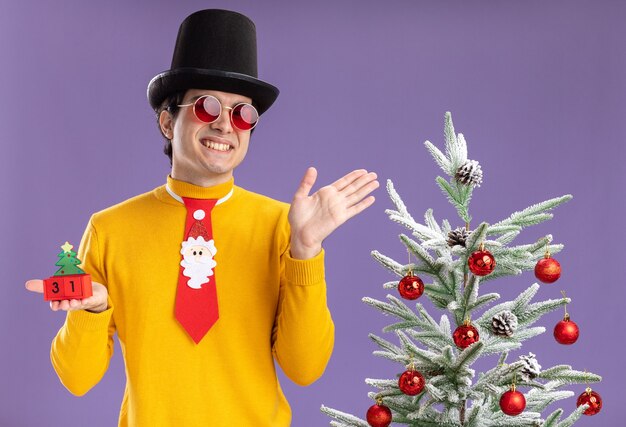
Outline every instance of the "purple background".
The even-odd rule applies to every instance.
[[[462,2],[392,1],[321,1],[295,5],[287,1],[173,1],[45,2],[5,0],[0,17],[0,123],[3,159],[0,257],[6,297],[1,299],[0,426],[115,426],[125,380],[119,345],[105,378],[83,398],[72,397],[59,383],[49,361],[49,345],[65,315],[51,312],[40,296],[24,291],[24,280],[52,275],[59,247],[66,239],[77,244],[91,213],[163,184],[169,167],[145,93],[149,78],[168,68],[178,25],[187,14],[209,6],[236,9],[257,23],[260,77],[278,86],[282,93],[255,133],[247,159],[235,175],[237,184],[288,202],[308,165],[319,169],[318,187],[362,166],[392,180],[416,219],[432,206],[439,221],[446,217],[459,226],[454,209],[446,202],[433,181],[440,172],[422,145],[426,138],[442,148],[444,111],[452,111],[456,130],[467,137],[470,157],[482,163],[486,180],[471,204],[474,223],[497,221],[526,206],[565,193],[574,193],[574,200],[558,209],[554,220],[524,231],[517,241],[526,244],[549,232],[567,247],[558,257],[564,272],[558,284],[542,286],[538,298],[558,298],[562,288],[574,299],[568,310],[583,332],[574,347],[557,345],[550,334],[563,311],[548,314],[540,322],[549,332],[525,345],[522,352],[534,351],[544,368],[561,362],[601,374],[605,380],[594,388],[603,395],[605,407],[599,416],[582,419],[577,426],[621,425],[625,371],[620,355],[624,347],[624,179],[626,5],[618,1],[484,1]],[[402,368],[370,354],[376,348],[366,337],[391,321],[360,301],[363,296],[385,297],[381,284],[393,278],[369,257],[373,248],[404,262],[406,253],[396,236],[403,229],[389,222],[383,211],[391,205],[382,188],[373,207],[338,230],[326,242],[329,303],[336,325],[336,348],[325,375],[311,387],[302,388],[281,380],[294,412],[293,426],[328,426],[329,419],[318,411],[321,403],[362,416],[371,404],[363,378],[393,378]],[[536,280],[530,272],[521,276],[488,282],[484,290],[512,298]],[[576,404],[573,397],[561,403],[568,414]],[[129,248],[129,256],[140,258],[140,248]],[[492,356],[482,366],[492,367],[497,361]],[[570,387],[579,395],[584,385]]]

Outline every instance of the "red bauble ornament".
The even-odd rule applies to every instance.
[[[524,411],[526,405],[526,401],[522,392],[516,391],[513,385],[510,390],[506,392],[501,396],[499,404],[501,409],[504,414],[511,416],[516,416],[520,414]]]
[[[410,300],[414,300],[418,298],[423,294],[424,290],[424,285],[422,280],[418,276],[414,276],[410,271],[409,274],[401,279],[398,285],[398,290],[401,296],[406,299]]]
[[[409,369],[402,374],[399,379],[398,384],[401,391],[405,394],[412,396],[416,395],[422,392],[425,386],[425,380],[421,373],[415,370]]]
[[[472,325],[468,321],[463,325],[457,327],[453,334],[453,338],[455,343],[459,348],[464,349],[476,342],[479,341],[479,334],[477,329]]]
[[[376,403],[378,404],[373,405],[368,409],[366,417],[368,424],[373,427],[388,427],[392,420],[392,415],[390,409],[386,406],[381,403]]]
[[[482,245],[481,245],[480,249],[472,253],[468,259],[468,265],[470,270],[474,275],[479,276],[485,276],[489,274],[494,270],[496,266],[496,262],[494,257],[489,251],[484,249]]]
[[[563,320],[559,322],[555,325],[554,332],[554,337],[558,343],[566,345],[570,345],[576,342],[579,337],[579,329],[576,323],[570,319],[568,314],[566,314]]]
[[[560,278],[561,272],[561,267],[558,261],[550,257],[549,253],[548,255],[538,261],[536,265],[534,270],[536,278],[542,282],[547,283],[552,283],[556,281]]]
[[[577,407],[587,403],[590,406],[582,414],[591,416],[599,413],[602,407],[602,400],[600,395],[596,392],[591,390],[591,388],[587,388],[585,392],[580,395],[577,400]]]

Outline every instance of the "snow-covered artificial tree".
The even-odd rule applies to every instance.
[[[589,388],[579,396],[577,409],[564,418],[562,408],[545,416],[541,413],[553,402],[572,397],[574,392],[562,389],[571,384],[586,384],[601,381],[601,376],[562,365],[542,369],[533,352],[510,361],[509,353],[521,348],[523,342],[547,331],[543,326],[535,326],[543,315],[569,303],[569,298],[532,302],[540,287],[535,282],[512,301],[498,302],[500,295],[494,292],[482,292],[484,282],[534,269],[538,280],[550,283],[558,279],[561,267],[551,255],[562,250],[563,244],[553,244],[551,234],[529,244],[513,244],[523,229],[552,218],[551,210],[573,197],[566,195],[535,204],[494,224],[483,222],[472,228],[469,206],[473,190],[482,183],[482,169],[477,161],[469,159],[464,135],[455,133],[450,113],[445,114],[445,153],[427,140],[424,144],[436,162],[449,178],[437,177],[436,182],[458,213],[463,226],[453,228],[448,220],[436,222],[431,208],[426,211],[423,225],[412,217],[391,181],[387,181],[387,190],[395,208],[386,211],[390,219],[407,228],[409,233],[399,235],[400,239],[417,263],[402,264],[376,251],[371,252],[374,259],[401,279],[385,283],[384,287],[400,293],[400,298],[390,294],[382,301],[367,297],[362,301],[396,319],[382,331],[396,333],[397,344],[371,333],[370,338],[380,347],[374,354],[401,365],[399,379],[366,379],[366,383],[379,390],[368,395],[377,402],[368,411],[366,420],[322,405],[322,411],[332,417],[331,426],[385,427],[391,423],[427,427],[510,427],[514,426],[543,427],[567,427],[575,423],[583,414],[592,415],[601,409],[601,397]],[[578,328],[566,312],[565,319],[554,328],[555,339],[562,344],[570,344],[578,338]],[[438,322],[429,314],[421,303],[410,303],[424,294],[439,309],[445,311]],[[477,372],[471,367],[477,359],[490,356],[496,365],[486,372]],[[483,290],[495,290],[494,285]]]

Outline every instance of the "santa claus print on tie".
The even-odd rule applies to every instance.
[[[182,274],[189,279],[186,284],[191,288],[196,289],[200,289],[202,285],[209,282],[209,277],[213,275],[213,269],[217,264],[213,257],[217,252],[214,240],[209,237],[209,234],[202,222],[205,217],[205,211],[201,209],[197,209],[193,214],[195,221],[191,228],[186,240],[182,242],[180,252],[183,257],[180,264],[183,268]]]

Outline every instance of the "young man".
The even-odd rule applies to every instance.
[[[93,281],[93,296],[82,300],[52,301],[51,309],[68,311],[66,321],[52,343],[51,361],[63,384],[74,394],[83,395],[101,379],[112,355],[113,333],[117,332],[126,364],[127,382],[119,420],[119,426],[288,426],[292,415],[276,378],[274,358],[289,378],[301,385],[310,384],[322,375],[333,348],[334,328],[327,306],[322,241],[340,225],[372,204],[375,199],[369,195],[378,185],[376,175],[359,169],[310,195],[317,176],[314,167],[306,171],[290,206],[234,186],[233,170],[245,159],[253,126],[279,95],[275,87],[257,79],[255,24],[242,14],[220,10],[204,10],[190,15],[180,26],[171,69],[156,76],[148,86],[148,100],[157,113],[160,130],[167,140],[166,152],[171,155],[172,169],[165,185],[93,215],[80,244],[79,257]],[[28,281],[27,289],[41,292],[42,280]]]

